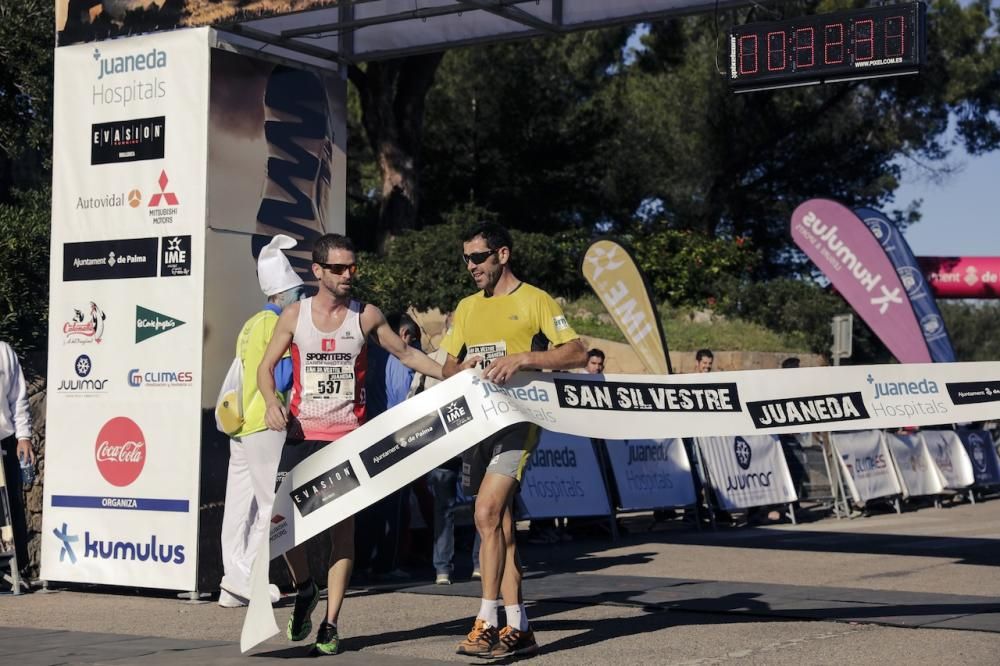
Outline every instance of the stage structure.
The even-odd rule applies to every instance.
[[[317,234],[345,229],[346,68],[356,63],[448,49],[749,6],[752,2],[723,0],[259,0],[249,4],[208,0],[56,0],[55,90],[46,467],[42,553],[42,579],[184,590],[209,589],[218,582],[218,524],[221,518],[228,441],[216,433],[210,409],[233,354],[237,329],[263,302],[255,276],[255,253],[278,231],[300,240],[292,264],[308,277],[308,249]]]
[[[289,253],[294,267],[307,279],[311,241],[325,231],[345,231],[347,64],[468,45],[538,36],[740,6],[750,3],[700,0],[547,0],[289,1],[252,3],[253,10],[205,0],[57,0],[53,172],[47,444],[41,578],[49,580],[196,591],[218,584],[218,539],[229,440],[215,432],[210,410],[233,353],[239,325],[264,304],[255,277],[255,256],[271,235],[281,232],[300,240],[300,248]]]

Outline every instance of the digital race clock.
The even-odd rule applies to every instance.
[[[749,24],[732,29],[730,33],[730,59],[728,76],[731,90],[739,92],[857,79],[917,73],[925,59],[925,5],[921,2],[853,10],[830,14],[807,16],[775,22]]]

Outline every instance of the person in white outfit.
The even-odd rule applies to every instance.
[[[250,594],[250,575],[254,559],[262,539],[267,537],[276,488],[277,473],[285,434],[268,429],[264,419],[266,404],[258,389],[256,371],[283,309],[303,296],[303,281],[293,270],[282,251],[296,246],[295,239],[279,234],[260,251],[257,270],[261,290],[267,298],[267,304],[244,324],[237,339],[236,355],[243,363],[242,403],[243,425],[230,439],[230,455],[221,538],[224,575],[220,584],[219,606],[230,608],[247,605]],[[275,388],[279,393],[289,390],[292,382],[292,359],[287,355],[274,367]],[[272,604],[281,598],[276,585],[270,585]]]
[[[22,458],[34,466],[36,458],[31,442],[32,427],[27,394],[27,387],[17,355],[7,342],[0,341],[0,435],[0,443],[6,479],[17,558],[20,565],[28,561],[26,516],[23,504],[20,465]]]

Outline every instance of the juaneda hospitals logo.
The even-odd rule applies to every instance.
[[[908,381],[879,381],[872,374],[868,374],[866,380],[872,388],[873,403],[872,416],[908,416],[946,414],[948,409],[943,401],[939,399],[940,390],[936,381],[925,378]]]
[[[113,56],[104,56],[99,48],[95,48],[92,55],[96,65],[96,82],[92,87],[92,97],[91,101],[93,106],[120,106],[124,108],[137,101],[148,101],[164,98],[167,93],[166,82],[158,76],[158,70],[166,69],[168,62],[167,52],[161,49],[154,48],[148,51],[134,52]],[[122,75],[129,75],[129,81],[120,83]]]
[[[107,421],[98,434],[95,446],[95,459],[99,472],[108,483],[117,487],[128,486],[136,480],[144,468],[147,453],[146,440],[142,431],[136,423],[127,417],[119,416]]]

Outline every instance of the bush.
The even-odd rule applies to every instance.
[[[400,234],[389,243],[385,256],[380,257],[371,253],[360,253],[361,268],[358,273],[357,288],[358,297],[378,305],[384,312],[401,311],[412,305],[421,310],[437,307],[444,311],[453,310],[461,299],[474,292],[475,287],[461,259],[463,231],[475,221],[493,219],[490,213],[472,206],[458,208],[447,216],[444,223]],[[518,277],[553,294],[569,297],[579,295],[586,287],[579,267],[580,259],[588,244],[588,236],[582,231],[563,232],[551,235],[513,231],[514,248],[514,270]]]
[[[644,272],[654,293],[654,299],[675,306],[718,306],[729,300],[735,286],[746,281],[760,262],[760,254],[743,238],[729,239],[707,236],[689,231],[661,228],[655,230],[629,235],[626,239],[632,250],[640,270]]]
[[[19,194],[12,205],[0,204],[0,338],[8,342],[21,355],[29,351],[47,350],[47,321],[48,317],[50,195],[47,189]]]

